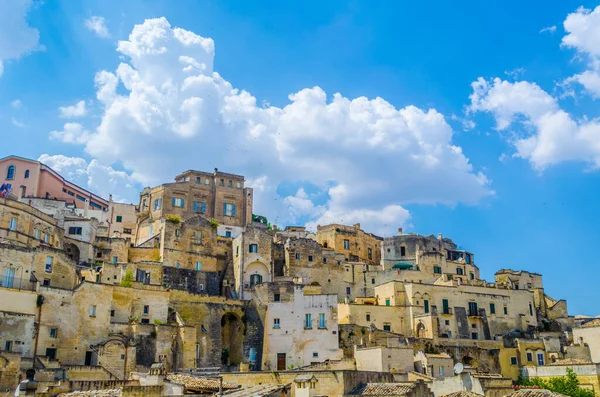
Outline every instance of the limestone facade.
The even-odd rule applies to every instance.
[[[317,226],[317,240],[323,247],[332,249],[336,252],[344,255],[346,261],[355,262],[361,262],[372,265],[376,265],[380,263],[381,259],[381,246],[382,238],[371,233],[366,232],[361,229],[359,224],[349,226],[338,224],[332,224],[323,226]]]

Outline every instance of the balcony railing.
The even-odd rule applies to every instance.
[[[445,315],[452,315],[453,313],[453,309],[451,308],[443,308],[442,310],[442,314]]]
[[[0,277],[0,288],[14,289],[18,290],[35,291],[37,282],[33,282],[29,279],[25,279],[10,277]]]

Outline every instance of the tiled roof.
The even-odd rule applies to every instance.
[[[349,395],[366,396],[404,396],[411,392],[414,387],[414,383],[362,383],[350,391]]]
[[[275,392],[279,391],[290,386],[288,385],[281,385],[263,384],[239,390],[230,391],[225,393],[224,395],[230,397],[255,397],[268,396]]]
[[[447,354],[443,353],[439,354],[435,354],[427,353],[424,355],[428,358],[452,358]]]
[[[459,391],[441,396],[442,397],[482,397],[483,395],[477,393],[471,392],[473,391],[461,390],[463,391]]]
[[[183,384],[187,390],[192,391],[219,391],[219,380],[213,379],[208,379],[189,375],[175,374],[167,374],[167,380],[177,383]],[[228,390],[237,389],[241,386],[227,382],[223,382],[222,386],[223,390]]]
[[[504,397],[567,397],[564,395],[559,393],[544,389],[520,389]]]
[[[122,397],[122,389],[108,389],[106,390],[100,390],[78,391],[63,393],[59,394],[58,397]]]
[[[568,359],[558,359],[554,362],[549,364],[550,365],[569,365],[586,364],[590,364],[592,363],[588,360],[582,359],[566,358]]]

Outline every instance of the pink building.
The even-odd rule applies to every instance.
[[[77,208],[84,208],[87,200],[89,205],[92,209],[107,211],[110,203],[105,199],[90,192],[68,181],[55,171],[46,165],[40,162],[16,156],[9,156],[4,158],[0,159],[0,184],[12,184],[12,194],[23,197],[34,197],[64,200],[75,204]]]

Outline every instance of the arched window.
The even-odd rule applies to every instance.
[[[30,172],[31,171],[27,170],[26,169],[24,177],[25,179],[29,178],[30,174]]]
[[[11,165],[8,167],[6,179],[10,180],[14,179],[15,170],[15,166],[13,165]]]

